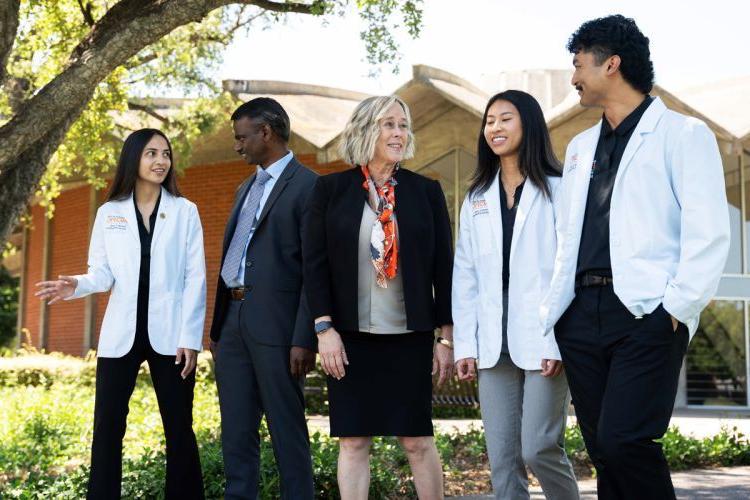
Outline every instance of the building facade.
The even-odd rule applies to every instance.
[[[750,365],[747,354],[750,347],[750,121],[750,77],[682,92],[677,96],[657,86],[654,90],[672,110],[702,118],[715,132],[722,154],[732,230],[731,251],[717,295],[703,314],[699,330],[691,344],[684,365],[677,406],[749,408],[747,386]],[[543,106],[556,154],[562,160],[567,143],[576,134],[600,121],[602,111],[581,108],[569,85],[570,72],[563,70],[543,70],[489,75],[476,85],[449,73],[426,66],[414,66],[412,79],[395,91],[411,107],[417,155],[404,166],[441,182],[455,229],[459,209],[475,166],[475,152],[484,107],[489,96],[506,88],[520,88],[534,94]],[[47,220],[40,205],[31,205],[31,224],[13,237],[21,251],[4,265],[21,277],[22,289],[19,307],[19,340],[50,351],[81,355],[94,348],[107,300],[106,294],[48,306],[35,299],[33,283],[62,274],[76,274],[85,271],[89,235],[95,212],[105,195],[84,184],[70,183],[56,202],[55,218]],[[322,174],[348,168],[335,154],[338,136],[355,105],[367,96],[356,92],[292,83],[257,81],[225,81],[224,88],[243,101],[262,95],[276,98],[288,111],[292,125],[291,148],[303,163]],[[232,133],[228,126],[195,145],[191,163],[179,179],[180,190],[198,206],[204,230],[208,285],[207,319],[212,315],[214,289],[218,274],[224,226],[233,202],[235,188],[253,171],[232,150]]]

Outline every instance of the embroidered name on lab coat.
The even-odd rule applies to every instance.
[[[489,214],[489,209],[488,211],[486,200],[482,199],[479,199],[472,201],[472,215],[475,216],[483,214]]]
[[[126,218],[122,216],[116,215],[108,215],[105,224],[105,230],[118,231],[123,231],[127,229],[128,222]]]
[[[578,156],[577,154],[573,154],[570,159],[570,163],[568,168],[567,171],[570,172],[576,169],[577,166]]]

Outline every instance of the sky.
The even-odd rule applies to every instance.
[[[218,76],[222,79],[277,80],[329,86],[376,94],[390,93],[410,79],[412,64],[425,64],[449,71],[477,84],[482,74],[521,69],[571,68],[572,56],[564,49],[568,37],[585,20],[618,12],[634,19],[650,41],[657,83],[668,90],[678,90],[738,76],[750,75],[750,37],[746,34],[750,25],[750,0],[669,0],[594,1],[590,0],[424,0],[423,28],[419,39],[413,40],[402,30],[395,28],[402,58],[398,67],[401,74],[395,75],[386,67],[377,78],[367,77],[371,67],[365,60],[365,48],[358,35],[364,26],[353,9],[344,18],[330,17],[324,19],[301,15],[288,15],[284,23],[277,23],[266,29],[254,29],[234,42],[227,50]]]

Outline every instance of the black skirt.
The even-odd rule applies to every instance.
[[[331,377],[327,378],[331,435],[337,437],[378,436],[432,436],[432,364],[434,336],[432,332],[418,332],[403,334],[373,334],[361,332],[340,332],[349,361],[345,376],[340,380]]]

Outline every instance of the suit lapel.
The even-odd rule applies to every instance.
[[[366,193],[362,186],[364,177],[358,167],[352,170],[352,178],[351,182],[347,182],[346,187],[341,194],[341,206],[345,207],[338,216],[340,222],[337,227],[342,233],[340,241],[350,245],[347,254],[354,255],[355,262],[358,254],[359,234],[364,206],[366,202]],[[398,196],[398,192],[396,189],[396,208],[395,212],[398,216],[399,201]],[[400,215],[397,223],[401,224]]]
[[[494,180],[484,194],[484,196],[487,206],[491,223],[490,226],[492,232],[495,239],[496,247],[500,253],[502,252],[503,244],[503,235],[500,193],[499,189],[501,189],[500,182],[500,176],[499,172],[494,176]]]
[[[539,190],[532,182],[527,179],[526,183],[523,188],[516,214],[514,225],[509,259],[509,263],[513,262],[519,236],[528,218],[528,216],[535,202],[539,196]]]
[[[292,158],[284,169],[279,179],[276,181],[270,194],[264,205],[256,224],[255,232],[256,234],[270,210],[294,175],[300,166],[296,159]]]

